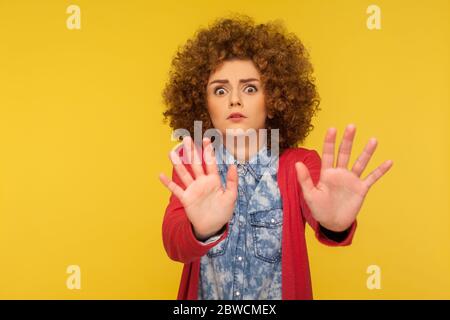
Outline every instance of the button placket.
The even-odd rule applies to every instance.
[[[238,214],[236,218],[239,227],[238,228],[237,243],[235,255],[235,262],[233,279],[234,298],[239,300],[243,299],[242,293],[242,289],[244,284],[244,268],[245,244],[245,222],[242,220],[245,220],[244,214],[245,214],[247,207],[248,198],[247,194],[245,177],[246,173],[245,165],[240,164],[236,164],[238,171],[238,184],[240,185],[239,190],[237,206],[237,210]]]

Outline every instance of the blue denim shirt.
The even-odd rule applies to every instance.
[[[271,299],[281,299],[281,247],[282,225],[282,202],[277,182],[278,160],[278,155],[270,156],[270,150],[263,147],[247,163],[239,164],[223,145],[222,152],[216,152],[219,173],[224,187],[229,164],[236,164],[238,169],[238,195],[232,219],[229,224],[229,233],[227,237],[212,248],[200,260],[200,276],[198,290],[198,298],[214,300]]]

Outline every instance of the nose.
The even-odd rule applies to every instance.
[[[241,107],[242,105],[241,100],[238,94],[239,93],[232,93],[230,96],[230,108],[237,106]]]

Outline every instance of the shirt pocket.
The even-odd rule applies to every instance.
[[[229,223],[229,231],[227,237],[213,247],[207,252],[207,256],[211,258],[221,256],[225,254],[228,246],[231,230],[234,223],[235,218],[235,214],[233,212],[233,215]]]
[[[250,222],[253,234],[254,253],[257,258],[266,262],[273,263],[279,262],[281,259],[281,248],[282,226],[282,221],[283,213],[281,208],[276,208],[272,209],[250,212]]]

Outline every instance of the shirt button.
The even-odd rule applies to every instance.
[[[240,257],[239,255],[238,260],[241,261],[242,259],[241,255]]]
[[[235,296],[237,296],[241,295],[240,294],[239,290],[238,292],[237,290],[235,294],[237,295]]]
[[[271,219],[271,222],[274,223],[276,221],[273,219]]]

